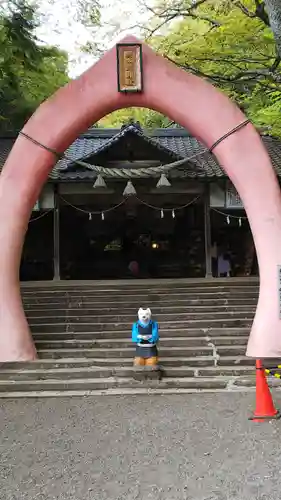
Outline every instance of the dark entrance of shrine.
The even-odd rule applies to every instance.
[[[105,207],[104,218],[93,210],[93,214],[89,217],[89,206],[81,207],[83,211],[76,211],[68,206],[62,207],[60,216],[61,236],[61,279],[105,279],[154,278],[205,277],[204,218],[204,207],[201,201],[183,209],[171,211],[167,208],[167,204],[161,209],[152,208],[132,198],[117,209],[107,214]],[[181,206],[180,201],[173,198],[173,207]]]

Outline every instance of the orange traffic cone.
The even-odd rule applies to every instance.
[[[254,421],[262,422],[263,420],[277,419],[281,416],[278,410],[274,406],[274,405],[270,390],[268,386],[266,376],[262,364],[262,360],[256,360],[256,408],[253,415],[250,419]]]

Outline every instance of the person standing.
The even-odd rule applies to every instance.
[[[218,276],[221,277],[230,277],[231,271],[231,265],[229,256],[225,253],[220,253],[218,257]]]

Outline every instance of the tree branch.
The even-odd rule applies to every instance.
[[[266,11],[265,1],[255,0],[256,10],[255,9],[256,16],[262,20],[266,26],[270,27],[270,22],[269,17],[267,12]]]
[[[247,17],[252,18],[258,18],[262,21],[263,21],[266,26],[270,26],[269,18],[265,9],[265,5],[263,1],[262,2],[259,0],[255,0],[255,3],[256,7],[254,12],[250,11],[240,0],[236,0],[234,3]]]
[[[165,56],[169,61],[175,64],[185,70],[189,70],[189,71],[202,77],[217,83],[221,82],[231,84],[243,82],[259,82],[259,80],[266,78],[275,83],[276,84],[281,84],[281,74],[272,72],[271,68],[250,70],[240,71],[235,75],[230,77],[224,76],[220,74],[208,74],[191,65],[187,64],[180,64],[175,61],[169,57]]]
[[[269,20],[270,26],[273,32],[276,44],[277,51],[277,55],[281,57],[281,4],[280,0],[264,0],[264,4],[266,8]]]
[[[147,29],[149,32],[148,38],[152,36],[159,30],[164,26],[175,19],[179,17],[190,17],[204,21],[210,23],[212,27],[216,27],[221,26],[219,22],[209,17],[195,12],[199,7],[209,0],[201,0],[193,1],[190,6],[185,6],[179,1],[177,6],[177,4],[166,7],[161,6],[161,5],[157,8],[152,7],[144,0],[138,0],[139,5],[140,5],[148,11],[157,19],[162,20],[153,28]]]
[[[250,11],[242,2],[237,0],[233,3],[248,17],[253,18],[257,17],[255,13]]]
[[[270,69],[271,72],[275,72],[280,64],[281,61],[281,57],[279,56],[277,56],[275,60]]]
[[[209,23],[214,27],[220,27],[221,25],[221,23],[215,20],[210,18],[207,16],[201,15],[197,15],[193,13],[188,13],[189,17],[200,20],[205,21]]]

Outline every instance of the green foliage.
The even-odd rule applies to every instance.
[[[264,95],[258,91],[257,96],[254,92],[249,99],[248,114],[249,118],[259,127],[264,131],[269,133],[273,135],[281,137],[281,122],[280,118],[281,100],[281,88],[280,90],[272,91],[268,97],[266,93]]]
[[[219,87],[238,103],[258,126],[265,126],[271,133],[280,135],[280,127],[278,121],[278,108],[280,104],[281,82],[281,73],[278,61],[275,67],[276,55],[276,48],[272,31],[261,19],[255,16],[249,16],[234,3],[213,1],[204,3],[197,18],[188,17],[172,27],[166,36],[159,36],[152,38],[150,42],[154,48],[184,68],[209,79],[212,83]],[[242,3],[249,13],[253,12],[255,2],[248,0]]]
[[[55,48],[40,45],[35,35],[35,30],[38,24],[34,5],[26,0],[20,0],[13,2],[9,2],[8,8],[0,10],[0,44],[1,48],[0,59],[0,133],[20,129],[39,104],[49,96],[57,89],[68,81],[67,72],[67,55]]]
[[[168,118],[157,112],[144,108],[127,108],[116,111],[105,117],[98,123],[98,127],[109,128],[118,128],[125,123],[129,123],[130,120],[140,123],[142,127],[147,128],[157,128],[166,127],[170,126],[173,122]]]
[[[101,6],[99,0],[76,0],[73,2],[76,8],[79,20],[87,27],[96,27],[100,25],[101,19]]]
[[[281,67],[274,37],[263,0],[252,0],[155,0],[154,6],[146,6],[151,16],[143,32],[147,34],[147,41],[158,51],[181,67],[209,80],[213,84],[218,87],[239,105],[253,121],[256,125],[272,134],[281,136],[280,114],[281,94]],[[167,126],[169,120],[156,113],[146,110],[121,110],[107,117],[102,122],[103,126],[119,125],[131,118],[138,120],[145,126]]]

